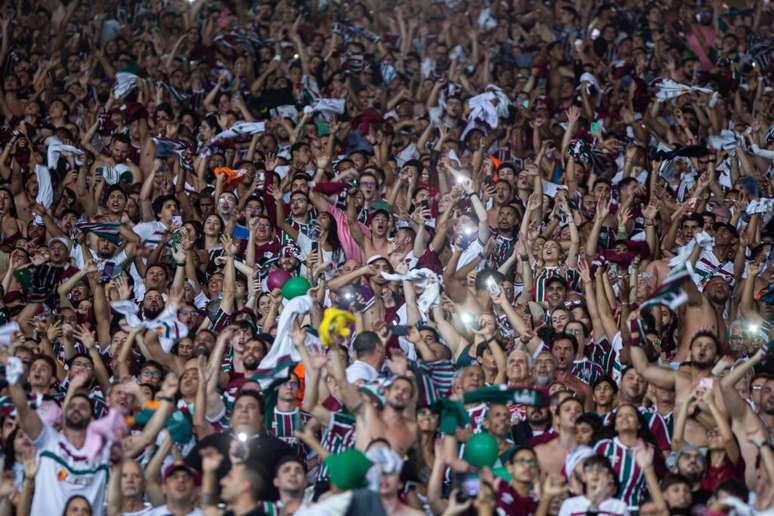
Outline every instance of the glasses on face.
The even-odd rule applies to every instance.
[[[161,379],[162,375],[162,373],[157,371],[149,370],[143,370],[142,372],[141,370],[141,375],[149,376],[150,377],[156,379]]]
[[[300,385],[298,381],[289,381],[285,383],[285,386],[291,389],[298,389]]]
[[[376,186],[376,182],[372,181],[362,181],[361,180],[360,185],[365,186],[375,187]]]
[[[302,206],[306,204],[306,200],[302,199],[298,199],[296,200],[292,200],[290,204],[294,206]]]

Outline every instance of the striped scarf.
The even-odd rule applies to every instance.
[[[674,311],[688,300],[688,296],[682,286],[684,281],[692,280],[691,265],[687,262],[683,265],[675,269],[666,277],[664,281],[649,298],[640,305],[640,309],[642,309],[660,304],[664,304]]]
[[[120,245],[122,241],[120,234],[121,223],[77,223],[76,228],[84,232],[88,232],[93,233],[99,237],[109,241],[116,245]]]

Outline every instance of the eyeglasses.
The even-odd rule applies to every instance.
[[[298,381],[289,381],[284,384],[291,389],[298,389],[300,385]]]
[[[305,199],[298,199],[297,200],[293,200],[290,204],[294,206],[302,206],[308,203],[307,202]]]
[[[363,186],[369,186],[374,187],[376,186],[376,182],[370,181],[360,181],[360,183],[359,184]]]
[[[155,379],[161,379],[162,377],[162,373],[157,371],[147,370],[143,370],[142,372],[141,370],[141,375],[145,375]]]

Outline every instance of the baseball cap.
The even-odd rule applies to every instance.
[[[188,473],[193,479],[195,484],[200,486],[201,482],[201,474],[183,461],[176,461],[171,464],[164,470],[163,477],[163,481],[166,482],[169,477],[173,474],[178,471],[184,471]]]

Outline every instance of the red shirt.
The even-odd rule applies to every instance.
[[[741,455],[734,464],[726,454],[723,463],[719,466],[709,466],[705,474],[700,483],[700,488],[713,493],[719,483],[732,478],[744,478],[745,470],[745,463]]]
[[[496,495],[498,509],[502,509],[508,516],[531,516],[535,514],[538,505],[537,501],[530,497],[523,497],[518,494],[508,482],[503,481],[499,483]]]

